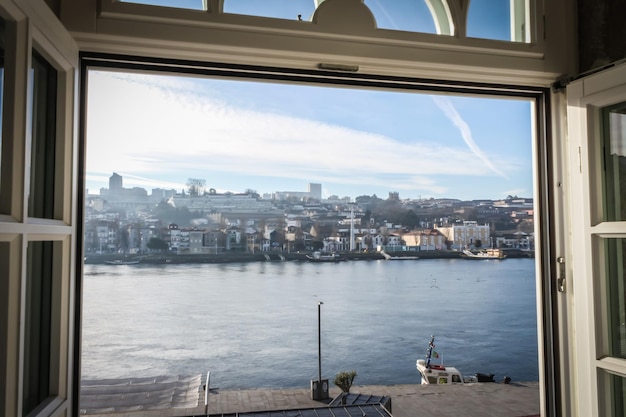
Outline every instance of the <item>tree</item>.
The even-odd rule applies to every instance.
[[[340,372],[336,375],[334,380],[334,384],[338,387],[345,393],[349,393],[350,389],[357,374],[358,373],[354,370],[350,371],[344,371]]]
[[[151,250],[162,252],[166,251],[170,248],[169,247],[168,243],[163,240],[159,238],[153,237],[151,237],[148,242],[147,244],[147,248]]]
[[[256,198],[258,199],[260,196],[256,190],[252,189],[246,189],[244,194],[250,195],[251,197]]]
[[[206,180],[202,179],[193,178],[189,178],[186,184],[188,188],[189,195],[193,197],[199,196],[204,194],[204,192],[206,184]]]
[[[474,247],[477,248],[481,248],[482,245],[482,241],[480,239],[476,239],[474,242]]]
[[[324,246],[323,242],[320,240],[316,240],[312,242],[312,246],[313,250],[321,250]]]
[[[119,233],[118,236],[118,248],[121,249],[124,254],[128,253],[129,245],[129,232],[127,228],[122,228]]]
[[[304,241],[303,239],[296,239],[294,243],[294,250],[299,251],[305,250],[305,246]]]

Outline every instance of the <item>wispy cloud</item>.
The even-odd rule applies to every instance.
[[[471,128],[462,117],[448,98],[441,96],[432,96],[435,103],[458,129],[464,141],[473,154],[485,164],[491,171],[504,178],[508,178],[508,176],[494,165],[476,143],[473,138]]]
[[[196,82],[184,78],[111,73],[92,73],[90,81],[88,109],[87,166],[91,178],[102,178],[106,173],[119,172],[129,179],[128,184],[154,184],[161,187],[168,184],[177,189],[187,177],[208,178],[215,188],[223,188],[227,179],[249,177],[247,187],[261,189],[262,178],[300,180],[304,183],[319,182],[329,189],[338,188],[373,187],[424,195],[441,195],[450,191],[444,179],[485,175],[485,166],[502,177],[507,177],[492,164],[472,139],[470,128],[447,99],[436,98],[435,102],[460,131],[469,149],[449,146],[431,139],[420,137],[398,139],[349,126],[308,118],[305,112],[295,114],[236,104],[238,100],[223,91],[210,92],[211,85],[204,85],[201,92]]]
[[[384,15],[386,19],[390,22],[390,27],[397,30],[399,27],[396,23],[395,21],[385,8],[382,5],[378,0],[372,0],[372,1]]]

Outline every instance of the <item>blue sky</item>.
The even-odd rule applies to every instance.
[[[108,186],[108,178],[114,171],[124,176],[124,187],[183,189],[188,178],[205,178],[208,187],[221,191],[241,192],[249,188],[264,194],[279,191],[305,191],[308,183],[321,183],[324,196],[352,197],[375,194],[386,198],[389,192],[399,192],[401,198],[501,198],[509,195],[532,196],[531,103],[527,101],[383,91],[270,83],[92,71],[89,76],[87,143],[87,186],[91,193]],[[490,19],[499,13],[508,14],[508,7],[485,12],[483,18]],[[366,0],[372,9],[386,3],[382,0]],[[391,16],[398,16],[398,8],[389,10]],[[262,2],[270,7],[279,0]]]
[[[413,31],[427,33],[436,33],[435,26],[425,0],[364,0],[364,4],[371,10],[376,20],[378,28],[384,29]],[[509,22],[510,0],[471,0],[468,13],[467,30],[467,35],[471,37],[502,40],[509,40]],[[315,0],[224,0],[224,12],[295,20],[300,14],[304,20],[310,20],[315,10]],[[120,0],[135,3],[203,10],[203,0]]]
[[[241,192],[248,188],[264,193],[282,190],[305,191],[309,182],[322,183],[324,195],[351,196],[375,194],[385,198],[390,191],[398,191],[403,198],[500,198],[509,194],[532,196],[530,101],[444,96],[266,83],[91,71],[89,79],[87,150],[87,185],[92,192],[108,185],[108,178],[114,171],[125,177],[125,187],[168,188],[183,189],[188,178],[205,178],[208,187],[223,191]]]

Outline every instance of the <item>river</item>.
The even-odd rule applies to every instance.
[[[419,383],[415,360],[424,357],[431,334],[436,336],[435,348],[444,364],[457,367],[467,376],[478,372],[495,374],[496,381],[508,376],[514,381],[538,381],[535,272],[533,259],[473,261],[461,259],[351,261],[335,263],[281,262],[260,262],[223,264],[141,265],[85,265],[84,276],[82,346],[82,379],[97,379],[211,373],[211,385],[223,389],[265,387],[306,387],[318,374],[318,302],[322,300],[321,311],[322,375],[332,381],[338,371],[355,369],[358,373],[355,384],[392,384]]]

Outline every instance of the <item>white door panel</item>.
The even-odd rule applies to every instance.
[[[569,245],[571,253],[572,289],[567,295],[571,312],[569,349],[574,352],[570,363],[574,377],[573,390],[574,406],[579,416],[624,416],[626,412],[624,397],[626,390],[626,278],[626,165],[626,66],[621,65],[573,82],[567,87],[568,107],[568,138],[569,164],[567,176],[570,182],[568,201],[571,212],[571,241]]]

